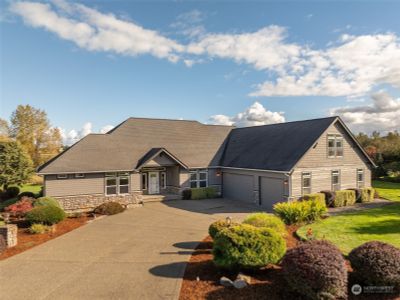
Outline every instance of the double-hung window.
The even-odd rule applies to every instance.
[[[331,172],[331,187],[332,191],[335,191],[340,190],[340,171],[336,170],[335,170]]]
[[[193,188],[207,187],[208,173],[207,169],[197,169],[199,170],[194,170],[190,171],[190,187]]]
[[[343,157],[343,138],[341,135],[337,134],[328,134],[328,145],[327,143],[328,149],[328,157],[331,158],[339,157]]]
[[[303,172],[302,175],[302,195],[310,194],[311,192],[311,173],[309,172]]]
[[[129,173],[127,172],[122,172],[118,173],[106,173],[105,177],[106,190],[105,188],[106,195],[128,194],[129,192]]]
[[[161,175],[161,188],[165,189],[166,187],[166,172],[162,172],[160,173]]]
[[[361,188],[364,187],[364,170],[362,169],[357,169],[357,188]]]

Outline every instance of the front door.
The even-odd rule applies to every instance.
[[[159,172],[149,172],[148,187],[149,188],[148,193],[151,194],[157,194],[160,192],[159,187]]]

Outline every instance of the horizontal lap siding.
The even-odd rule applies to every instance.
[[[57,179],[57,175],[45,175],[45,192],[46,196],[70,196],[77,195],[100,194],[104,194],[104,173],[87,173],[84,178],[75,178],[73,174],[69,174],[67,179]]]
[[[291,189],[293,197],[300,197],[302,193],[301,190],[301,177],[302,172],[311,172],[312,181],[311,186],[313,193],[331,189],[331,170],[340,170],[341,178],[341,189],[356,188],[356,173],[357,169],[364,169],[365,186],[371,186],[371,168],[367,160],[340,124],[337,123],[330,126],[318,141],[315,147],[310,149],[303,158],[299,161],[294,170],[291,177]],[[327,134],[341,134],[343,137],[343,157],[339,158],[328,158],[327,153]]]

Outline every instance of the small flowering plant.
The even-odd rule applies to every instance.
[[[312,228],[311,227],[309,228],[308,229],[306,233],[306,236],[308,240],[314,240],[315,238]]]
[[[33,209],[32,200],[26,197],[24,197],[19,201],[18,201],[15,203],[6,207],[4,210],[12,215],[12,216],[17,217],[22,217],[28,212]]]

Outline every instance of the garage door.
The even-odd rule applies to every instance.
[[[284,187],[283,180],[281,179],[266,177],[260,177],[260,191],[261,205],[266,208],[270,210],[272,210],[272,208],[274,204],[283,200],[284,192]]]
[[[231,173],[227,173],[223,172],[223,194],[225,198],[237,200],[250,203],[254,203],[253,194],[253,176],[249,175],[235,174]]]

